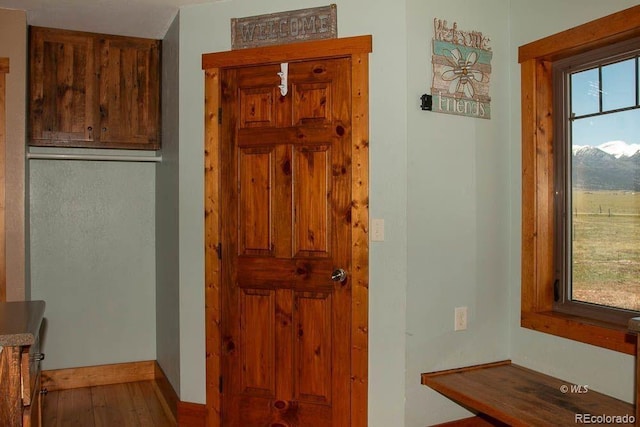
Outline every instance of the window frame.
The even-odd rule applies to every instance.
[[[570,74],[605,66],[629,59],[633,59],[637,67],[640,53],[640,37],[628,40],[596,49],[553,62],[552,68],[554,91],[554,110],[555,194],[555,254],[556,276],[553,284],[559,283],[554,291],[554,311],[586,317],[626,326],[630,319],[639,315],[637,311],[619,308],[600,306],[586,302],[572,300],[569,281],[569,256],[571,249],[570,236],[568,232],[568,203],[569,181],[571,174],[571,156],[573,141],[568,145],[566,139],[571,139],[571,110],[570,101],[571,93]],[[599,112],[585,115],[589,117],[597,117],[607,114],[613,114],[638,108],[638,70],[634,69],[635,91],[635,103],[631,108],[603,110],[602,99],[599,99]]]
[[[553,64],[563,59],[640,36],[640,6],[635,6],[519,47],[517,60],[521,65],[522,197],[521,314],[521,326],[530,329],[629,354],[636,353],[635,337],[629,333],[626,325],[587,317],[582,314],[560,312],[554,309],[555,255],[555,208],[557,201],[555,193],[554,128],[554,106]]]

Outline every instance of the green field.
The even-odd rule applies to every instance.
[[[574,191],[572,215],[573,221],[573,299],[587,302],[636,310],[640,310],[640,193],[607,191]]]

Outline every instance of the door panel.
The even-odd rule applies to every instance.
[[[272,246],[271,194],[272,180],[273,148],[255,148],[241,149],[239,153],[239,184],[242,191],[239,197],[239,231],[240,253],[246,255],[252,254],[259,255],[270,255]]]
[[[296,396],[299,401],[327,405],[331,403],[331,336],[332,324],[331,309],[331,293],[319,293],[295,292],[295,304],[297,317],[296,346],[296,357],[295,364],[298,368],[296,390]]]
[[[226,70],[221,73],[223,115],[221,157],[221,179],[223,231],[222,286],[222,358],[224,383],[222,412],[223,426],[309,427],[346,426],[350,424],[351,314],[351,284],[349,279],[341,283],[331,281],[331,272],[340,267],[349,273],[351,266],[351,198],[350,59],[289,63],[289,94],[280,96],[279,64]]]
[[[240,309],[241,335],[242,339],[239,350],[242,354],[242,387],[244,395],[250,395],[270,397],[275,397],[274,371],[275,367],[275,338],[273,321],[275,302],[275,291],[243,289],[240,295]]]
[[[321,82],[323,83],[293,84],[293,96],[296,106],[293,110],[293,124],[298,125],[305,123],[329,123],[331,119],[331,93],[332,91],[331,84],[327,82]]]
[[[331,184],[330,173],[331,151],[328,145],[306,146],[296,147],[294,161],[294,172],[296,179],[293,192],[295,225],[294,226],[294,252],[296,257],[329,256],[329,251],[328,243],[329,239],[328,233],[330,217],[329,212]]]
[[[240,89],[240,128],[261,127],[269,127],[275,125],[275,121],[274,106],[273,102],[275,89],[271,87],[264,87],[260,88],[256,88]]]

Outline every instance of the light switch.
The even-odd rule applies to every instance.
[[[384,219],[372,219],[371,222],[371,240],[374,241],[383,241],[385,240],[384,233]]]

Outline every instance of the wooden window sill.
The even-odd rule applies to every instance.
[[[550,311],[541,312],[522,312],[521,319],[521,326],[526,328],[585,343],[632,355],[636,355],[636,338],[627,328],[619,325],[589,319],[573,315]]]
[[[512,426],[567,426],[579,423],[579,416],[618,416],[630,418],[635,415],[633,405],[603,394],[573,384],[514,364],[508,361],[494,363],[436,372],[422,374],[422,384],[426,385],[454,401],[470,409]]]

